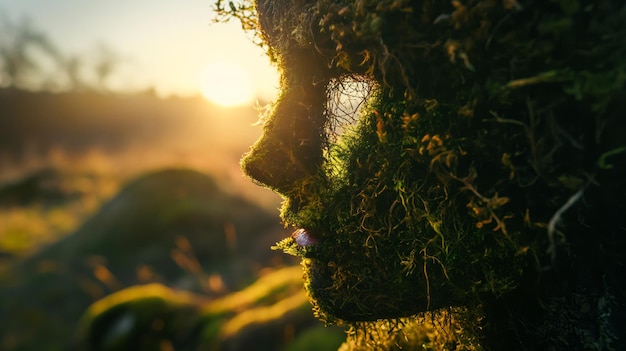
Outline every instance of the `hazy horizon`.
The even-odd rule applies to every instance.
[[[0,4],[0,17],[13,23],[28,21],[30,26],[43,33],[65,55],[78,56],[84,61],[93,60],[97,50],[108,49],[119,58],[120,63],[110,80],[110,86],[118,90],[140,90],[152,88],[161,96],[176,95],[187,96],[201,94],[203,74],[212,66],[228,64],[236,66],[251,84],[252,93],[257,99],[268,100],[275,99],[278,81],[276,70],[270,64],[262,49],[253,44],[249,33],[244,33],[236,20],[229,23],[214,23],[213,1],[190,0],[183,2],[137,0],[132,2],[95,0],[87,3],[76,0],[43,1],[39,0],[3,0]]]

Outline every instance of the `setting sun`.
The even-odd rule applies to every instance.
[[[252,101],[254,97],[254,89],[250,78],[243,68],[234,64],[226,62],[221,62],[208,65],[202,74],[201,81],[201,91],[204,97],[214,103],[225,106],[243,105]]]

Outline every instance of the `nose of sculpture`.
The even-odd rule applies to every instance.
[[[255,181],[285,195],[296,182],[315,173],[322,161],[322,149],[324,125],[325,85],[321,84],[301,84],[293,85],[289,84],[283,87],[281,96],[275,104],[272,112],[265,124],[263,134],[242,161],[243,171]]]

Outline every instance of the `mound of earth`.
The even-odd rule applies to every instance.
[[[77,347],[86,351],[159,350],[199,350],[226,351],[235,350],[300,351],[311,350],[324,351],[337,350],[345,338],[345,333],[341,327],[326,327],[313,317],[310,305],[302,287],[301,269],[298,265],[273,270],[265,274],[248,287],[218,299],[210,300],[196,294],[170,289],[159,284],[138,285],[112,294],[90,306],[82,319],[78,329]]]
[[[0,348],[6,350],[31,350],[64,349],[72,339],[77,320],[91,303],[111,293],[138,283],[158,282],[170,286],[216,296],[230,290],[241,288],[254,279],[257,270],[282,256],[269,250],[269,246],[286,235],[274,215],[243,199],[221,190],[211,178],[196,171],[184,169],[170,169],[148,174],[130,183],[74,233],[3,272],[1,285],[5,286],[0,293],[0,328],[3,332],[0,341]]]

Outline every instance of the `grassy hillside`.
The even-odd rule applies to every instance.
[[[279,199],[242,178],[237,161],[260,132],[252,126],[258,113],[251,108],[221,109],[195,98],[160,99],[149,93],[127,96],[74,93],[53,94],[3,90],[0,97],[0,147],[0,350],[134,349],[143,350],[195,349],[232,350],[248,345],[266,345],[268,349],[302,350],[308,342],[298,341],[301,333],[319,335],[316,339],[329,344],[322,349],[336,349],[344,335],[341,329],[325,329],[314,319],[302,290],[299,267],[288,257],[270,250],[269,246],[288,234],[278,222],[275,210]],[[186,323],[176,325],[174,334],[158,334],[175,316],[183,316]],[[133,327],[120,334],[102,332],[108,328],[119,331],[120,316],[123,327],[131,318]],[[129,314],[137,308],[147,314]]]

